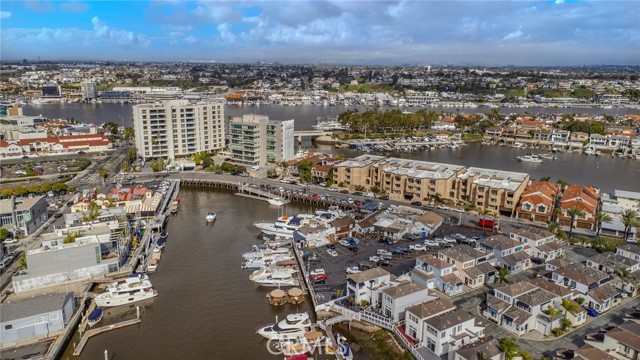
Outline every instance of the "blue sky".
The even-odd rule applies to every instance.
[[[58,1],[38,0],[4,1],[0,2],[1,59],[50,59],[170,61],[210,61],[233,62],[278,61],[286,63],[415,64],[494,65],[551,65],[640,64],[640,1],[454,1],[192,1],[170,0],[134,1]]]

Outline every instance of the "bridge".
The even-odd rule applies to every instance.
[[[333,131],[327,130],[302,130],[300,131],[294,131],[294,135],[298,140],[299,144],[301,142],[303,137],[307,137],[316,138],[322,136],[328,136],[332,137]]]

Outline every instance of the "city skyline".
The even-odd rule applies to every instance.
[[[640,8],[635,1],[582,2],[578,1],[467,1],[445,2],[436,1],[348,2],[314,1],[272,2],[192,1],[101,1],[6,1],[0,11],[3,60],[69,60],[160,61],[276,62],[380,65],[419,64],[544,66],[597,65],[640,65]]]

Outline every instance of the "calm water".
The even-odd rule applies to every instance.
[[[23,110],[24,114],[31,116],[41,115],[53,119],[73,119],[81,122],[99,125],[106,122],[114,122],[128,126],[132,126],[132,104],[97,104],[63,103],[56,104],[24,105]],[[344,106],[317,106],[313,105],[297,106],[264,105],[258,106],[250,105],[244,106],[226,105],[225,110],[225,116],[235,116],[252,113],[271,116],[271,118],[280,120],[295,119],[295,127],[299,130],[309,130],[318,116],[325,117],[334,117],[348,109],[355,109],[364,110],[364,107]],[[502,114],[530,112],[531,113],[552,114],[576,113],[621,115],[626,114],[640,114],[640,109],[595,109],[531,107],[527,108],[500,108]],[[468,108],[460,107],[461,112],[474,113],[481,113],[490,111],[489,107]],[[446,112],[455,112],[456,108],[432,107],[431,110]],[[414,111],[419,108],[399,108],[408,111]]]
[[[245,198],[222,192],[187,190],[180,191],[181,202],[179,213],[171,217],[168,227],[169,237],[158,271],[150,276],[160,295],[145,308],[142,323],[98,335],[89,341],[82,354],[81,359],[102,359],[105,348],[113,359],[271,359],[265,347],[267,342],[255,333],[258,327],[274,322],[276,314],[281,319],[288,313],[299,311],[309,311],[309,301],[298,306],[288,305],[276,308],[267,303],[266,294],[270,291],[256,286],[247,279],[251,271],[240,269],[241,254],[250,250],[251,246],[258,243],[257,230],[252,224],[258,220],[275,220],[279,209],[269,206],[266,202]],[[215,211],[218,215],[215,225],[207,225],[204,218],[209,211]],[[306,210],[289,205],[287,211],[291,213],[301,212]]]
[[[385,155],[414,159],[529,173],[534,180],[544,176],[550,176],[554,181],[560,178],[567,181],[596,186],[607,192],[619,189],[640,191],[640,161],[625,160],[608,156],[595,157],[578,154],[558,154],[558,160],[545,162],[541,164],[525,163],[517,161],[516,156],[539,151],[533,150],[524,150],[495,146],[483,146],[479,144],[471,144],[458,149],[441,149],[429,152],[397,153],[389,153]],[[34,106],[30,105],[24,107],[24,113],[30,115],[41,114],[50,118],[71,118],[88,123],[99,124],[110,121],[119,122],[121,118],[126,126],[131,126],[131,104],[43,104]],[[299,130],[309,130],[318,117],[335,116],[344,111],[354,107],[336,106],[293,106],[264,105],[260,106],[225,106],[225,117],[253,113],[267,115],[274,119],[295,119],[295,127]],[[605,113],[615,114],[640,113],[640,109],[583,109],[561,108],[501,108],[502,113],[527,111],[531,113],[591,113],[598,114]],[[358,156],[359,152],[324,146],[318,146],[322,152],[340,153],[350,156]],[[488,111],[488,108],[463,109],[463,111],[477,112]],[[309,139],[305,139],[303,147],[312,147]],[[452,111],[451,108],[434,108],[437,110]]]

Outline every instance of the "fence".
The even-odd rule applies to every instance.
[[[424,360],[424,359],[421,354],[417,351],[417,344],[411,344],[405,336],[401,332],[399,329],[399,326],[404,324],[404,320],[397,324],[398,326],[393,326],[393,331],[397,338],[399,338],[404,345],[407,350],[413,355],[416,360]]]

